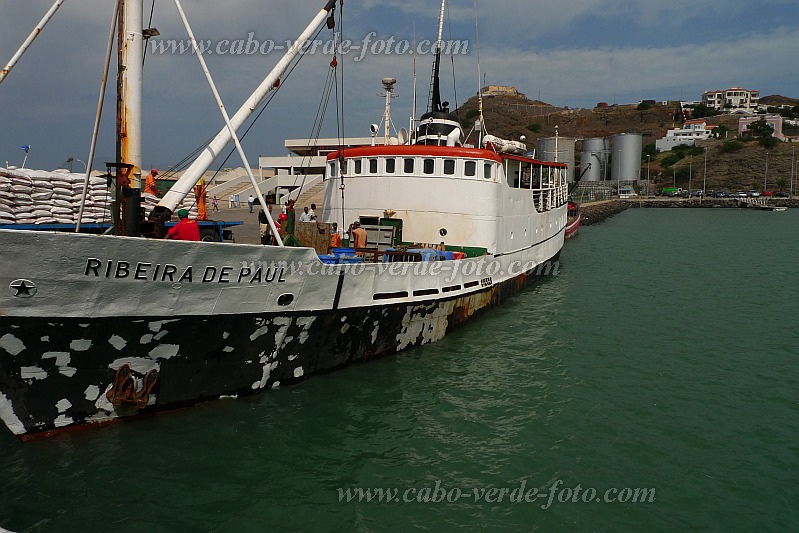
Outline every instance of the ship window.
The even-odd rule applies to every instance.
[[[386,172],[387,174],[391,174],[395,173],[395,164],[396,160],[392,158],[390,159],[386,159],[385,162]]]
[[[277,300],[277,304],[280,306],[287,306],[291,304],[294,300],[294,295],[290,293],[284,293],[279,296]]]
[[[369,173],[372,174],[376,174],[378,171],[378,160],[376,159],[369,159]]]
[[[444,174],[448,175],[452,175],[455,174],[455,160],[449,159],[445,159],[444,162]]]
[[[426,174],[432,174],[434,173],[435,161],[434,159],[424,159],[423,162],[423,172]]]
[[[331,177],[335,177],[336,175],[336,166],[335,162],[331,162],[330,164],[329,162],[329,176]]]
[[[484,178],[487,179],[491,179],[491,175],[492,165],[489,163],[485,163],[484,166]]]
[[[407,173],[414,173],[414,166],[415,160],[412,158],[405,158],[404,161],[404,172]]]
[[[354,173],[357,174],[361,174],[362,170],[362,162],[360,159],[356,159],[358,160],[355,160],[355,164]]]
[[[476,174],[476,162],[474,161],[465,161],[464,167],[465,175],[468,176],[475,176]]]

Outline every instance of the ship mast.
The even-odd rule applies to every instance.
[[[141,177],[142,150],[141,135],[142,129],[141,112],[142,100],[143,42],[143,0],[121,0],[121,7],[119,11],[118,30],[117,124],[116,161],[133,167],[129,171],[130,187],[138,190]]]
[[[444,110],[441,100],[439,72],[440,74],[440,63],[442,43],[444,18],[445,14],[446,0],[442,0],[441,4],[438,29],[437,34],[437,39],[435,45],[435,58],[432,78],[431,82],[432,86],[432,97],[431,106],[429,111],[434,112],[440,112]]]

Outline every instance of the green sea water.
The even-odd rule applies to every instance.
[[[15,531],[454,531],[687,531],[797,531],[799,520],[799,210],[773,213],[727,209],[687,210],[632,209],[582,233],[564,246],[558,273],[435,344],[310,379],[298,385],[239,400],[224,401],[23,445],[7,432],[0,435],[0,526]],[[372,501],[358,501],[358,491],[371,491]]]

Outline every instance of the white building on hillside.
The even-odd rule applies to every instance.
[[[708,107],[720,111],[728,110],[732,112],[738,111],[757,112],[759,105],[759,91],[739,88],[728,88],[730,89],[715,91],[707,91],[702,96],[702,103]]]
[[[700,119],[686,121],[683,128],[672,129],[668,130],[664,138],[656,140],[656,148],[660,151],[668,151],[679,145],[685,145],[694,146],[697,140],[705,140],[709,138],[716,126],[711,126],[707,125],[705,120]]]

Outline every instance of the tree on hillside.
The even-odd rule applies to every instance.
[[[773,137],[774,130],[767,122],[764,117],[750,124],[747,128],[747,133],[756,140],[764,147],[769,148],[775,146],[779,141]]]
[[[705,118],[720,115],[721,113],[709,107],[704,104],[699,104],[692,106],[691,117],[692,119]]]

